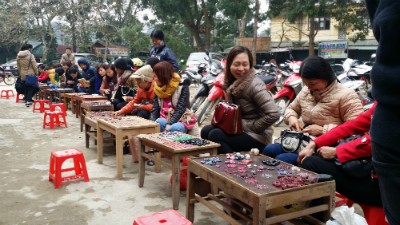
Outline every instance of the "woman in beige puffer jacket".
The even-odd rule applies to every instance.
[[[360,100],[355,92],[339,83],[329,63],[323,58],[315,56],[309,56],[303,63],[300,69],[300,75],[305,86],[294,100],[289,106],[285,113],[285,122],[289,124],[289,129],[310,134],[312,136],[318,136],[345,122],[353,119],[363,112],[363,108]],[[288,153],[283,151],[281,144],[271,144],[264,147],[263,154],[292,164],[297,164],[297,153]]]
[[[32,98],[34,94],[38,91],[37,87],[30,86],[25,84],[26,76],[29,75],[37,75],[37,66],[36,61],[34,56],[31,52],[33,48],[34,47],[30,44],[24,44],[21,48],[17,55],[17,66],[19,74],[21,78],[21,80],[24,84],[25,88],[24,98],[26,102],[26,106],[28,107],[28,106],[32,105]]]

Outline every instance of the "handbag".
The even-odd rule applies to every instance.
[[[335,160],[335,165],[344,173],[350,176],[357,178],[364,178],[370,176],[371,176],[372,171],[374,170],[373,166],[372,157],[363,157],[365,158],[360,158],[348,161],[343,163],[339,162],[337,158]],[[362,135],[352,135],[346,138],[339,140],[337,146],[354,140],[362,137]]]
[[[226,102],[224,101],[220,101],[215,108],[214,114],[211,123],[212,125],[216,126],[224,131],[225,133],[230,134],[241,134],[243,131],[241,118],[241,114],[239,106],[235,104]]]
[[[25,94],[25,83],[22,81],[20,76],[19,76],[16,81],[15,86],[15,88],[18,94]]]
[[[38,87],[38,77],[34,75],[26,75],[25,84],[28,86],[34,87]]]
[[[136,93],[136,90],[131,88],[127,86],[118,86],[117,90],[116,90],[115,94],[112,99],[117,99],[121,101],[124,101],[122,97],[125,96],[129,96],[134,97]]]
[[[310,135],[306,133],[293,131],[289,130],[282,130],[281,133],[280,137],[273,142],[276,144],[281,144],[282,150],[287,153],[297,153],[307,146],[310,142],[312,139]]]
[[[28,86],[34,87],[38,87],[39,83],[38,85],[38,77],[34,74],[27,74],[25,80],[25,84]],[[29,71],[29,67],[31,66],[31,61],[32,55],[30,55],[29,62],[28,66],[27,71]]]

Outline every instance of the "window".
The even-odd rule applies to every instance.
[[[330,30],[330,17],[313,17],[309,19],[308,25],[308,29],[310,29],[310,23],[313,19],[314,29],[319,30]]]

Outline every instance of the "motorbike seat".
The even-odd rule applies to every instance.
[[[270,75],[266,75],[268,76],[257,76],[266,84],[273,82],[275,79],[275,77]]]

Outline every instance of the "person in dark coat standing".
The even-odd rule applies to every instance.
[[[158,58],[160,61],[167,61],[171,63],[173,67],[175,72],[178,72],[179,68],[179,64],[176,59],[176,57],[173,51],[165,45],[164,40],[164,33],[160,30],[153,30],[150,35],[153,45],[153,46],[150,51],[150,57],[154,57]]]
[[[373,84],[372,91],[373,97],[378,103],[374,112],[371,128],[372,146],[372,151],[374,167],[378,176],[383,205],[388,222],[392,225],[400,225],[400,197],[399,193],[400,187],[400,145],[399,141],[400,133],[400,57],[398,57],[400,50],[399,39],[400,41],[400,30],[397,28],[400,23],[400,0],[366,0],[367,7],[371,20],[373,32],[379,44],[376,54],[376,61],[371,72],[371,79]]]

